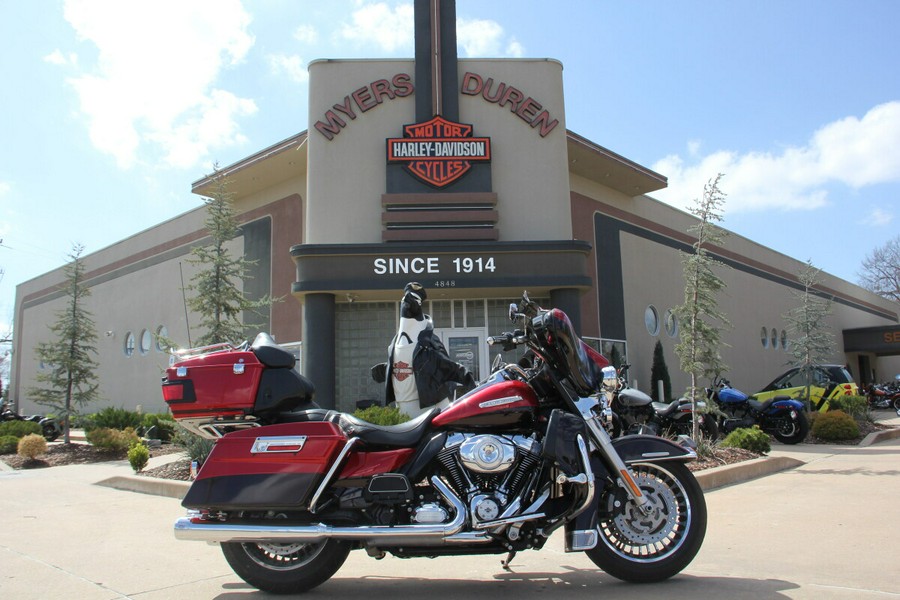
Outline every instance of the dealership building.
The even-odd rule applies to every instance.
[[[398,326],[401,290],[408,281],[419,281],[429,292],[425,309],[452,356],[484,378],[495,350],[486,346],[486,336],[510,329],[506,308],[526,290],[532,298],[567,311],[581,337],[607,354],[617,351],[631,363],[632,384],[648,390],[654,345],[661,341],[675,391],[688,385],[674,352],[681,324],[671,310],[683,301],[682,251],[691,249],[694,217],[652,198],[668,184],[665,177],[567,129],[563,90],[563,64],[551,59],[457,59],[454,2],[417,0],[415,60],[318,60],[309,65],[309,128],[220,170],[227,178],[242,232],[229,247],[256,263],[242,287],[250,298],[280,297],[256,322],[301,358],[297,366],[316,384],[319,405],[353,411],[359,401],[384,400],[383,387],[370,379],[370,366],[386,360],[387,347]],[[84,257],[90,309],[98,328],[98,376],[102,400],[89,410],[112,406],[156,412],[165,410],[158,383],[170,359],[158,336],[186,347],[199,337],[199,316],[187,310],[183,291],[197,267],[188,262],[193,247],[207,243],[202,206]],[[752,393],[787,369],[791,341],[784,315],[798,304],[800,262],[733,233],[711,252],[728,267],[719,271],[727,286],[718,303],[733,325],[723,332],[723,358],[734,386]],[[823,272],[817,292],[833,300],[829,324],[836,340],[830,362],[847,365],[858,383],[889,379],[900,371],[900,333],[897,304]],[[66,302],[62,267],[17,286],[10,396],[22,412],[39,411],[26,392],[43,368],[34,348],[51,337],[47,326]],[[211,196],[215,183],[211,175],[193,183],[192,192]]]

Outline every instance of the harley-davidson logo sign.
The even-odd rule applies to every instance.
[[[413,375],[413,371],[409,364],[402,361],[399,361],[393,364],[393,377],[402,382],[409,377]]]
[[[411,174],[430,185],[440,188],[452,183],[469,171],[473,162],[491,162],[490,138],[472,137],[472,125],[456,123],[447,120],[440,116],[436,116],[427,122],[404,125],[404,138],[388,138],[387,143],[387,163],[403,163]]]

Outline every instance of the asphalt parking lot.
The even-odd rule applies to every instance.
[[[864,446],[776,446],[770,456],[789,458],[793,468],[708,491],[709,525],[704,547],[686,571],[669,581],[651,585],[624,584],[604,574],[581,553],[565,554],[560,536],[555,536],[543,551],[519,553],[508,572],[500,567],[501,556],[456,557],[402,560],[391,557],[378,561],[355,551],[334,578],[305,596],[311,598],[369,598],[382,594],[411,599],[491,597],[525,599],[565,593],[567,598],[648,598],[656,594],[668,600],[710,598],[900,598],[897,563],[900,552],[900,438]],[[132,474],[127,460],[96,465],[77,465],[27,471],[0,471],[0,597],[16,599],[148,599],[251,598],[267,596],[243,583],[230,569],[216,546],[174,540],[171,524],[184,512],[176,498],[107,487],[98,483]]]

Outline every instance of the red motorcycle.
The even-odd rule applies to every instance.
[[[591,560],[610,575],[630,582],[655,582],[683,571],[698,552],[705,535],[708,514],[701,489],[685,463],[697,457],[692,450],[662,438],[643,435],[611,439],[605,430],[611,417],[607,395],[616,390],[616,373],[606,360],[578,338],[564,311],[542,309],[524,295],[521,303],[510,305],[510,317],[523,328],[489,339],[507,350],[526,345],[536,356],[531,365],[498,364],[484,382],[443,410],[435,409],[399,426],[377,426],[340,412],[313,407],[313,384],[293,369],[294,358],[262,333],[251,346],[206,348],[199,354],[187,355],[168,369],[162,393],[176,418],[197,433],[218,439],[181,504],[190,511],[174,525],[176,538],[219,543],[231,568],[249,584],[272,593],[299,593],[321,584],[338,571],[352,549],[365,549],[370,556],[427,557],[451,555],[506,554],[505,567],[519,550],[540,549],[557,529],[564,530],[566,552],[586,552]]]

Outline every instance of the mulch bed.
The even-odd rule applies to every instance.
[[[68,444],[54,443],[48,445],[48,452],[36,460],[32,461],[14,454],[0,457],[2,461],[14,469],[25,469],[126,460],[126,453],[117,453],[99,449],[91,445],[78,443]],[[738,448],[728,448],[716,446],[712,450],[711,456],[703,456],[687,464],[691,471],[698,471],[759,458],[760,454]],[[138,475],[165,479],[190,481],[190,459],[180,459],[158,467],[141,471]],[[856,445],[869,433],[893,428],[892,427],[868,421],[857,422],[860,428],[860,437],[851,440],[841,441],[820,440],[811,435],[805,440],[804,444],[827,444]],[[153,457],[182,452],[182,448],[172,443],[163,443],[160,447],[150,448],[150,455]]]

